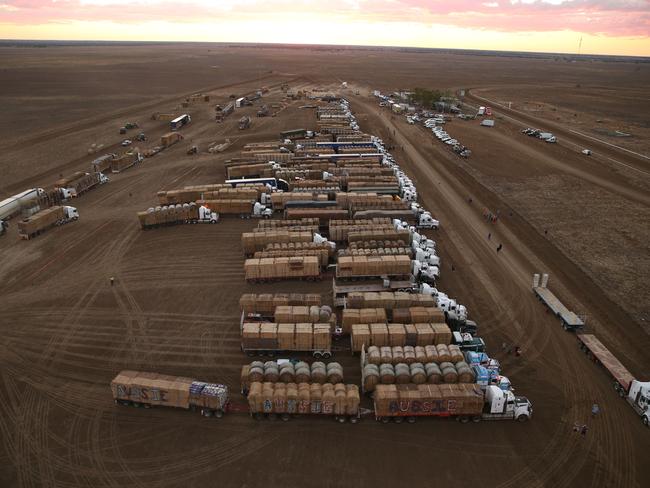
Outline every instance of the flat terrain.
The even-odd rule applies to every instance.
[[[650,322],[647,289],[649,228],[648,161],[632,155],[594,150],[591,160],[579,155],[580,138],[553,146],[519,134],[518,114],[497,109],[497,125],[490,130],[458,119],[447,125],[448,132],[472,149],[474,155],[463,161],[425,131],[380,108],[368,94],[371,89],[471,87],[474,95],[489,97],[499,86],[538,85],[534,98],[589,117],[593,109],[552,100],[555,85],[539,83],[544,77],[569,85],[612,87],[610,99],[625,98],[628,88],[648,100],[648,63],[569,63],[557,60],[380,51],[261,49],[205,45],[175,46],[0,48],[3,112],[0,121],[4,136],[0,144],[0,199],[31,186],[45,186],[61,174],[86,169],[94,156],[86,154],[91,143],[101,143],[111,151],[119,148],[118,128],[130,119],[139,122],[153,141],[166,131],[166,123],[149,120],[152,112],[178,111],[183,97],[202,90],[212,100],[189,105],[193,123],[182,130],[186,140],[122,173],[111,175],[111,182],[75,200],[81,219],[26,242],[18,240],[14,224],[0,240],[0,434],[0,486],[210,486],[217,480],[223,486],[418,486],[433,482],[486,486],[643,487],[650,473],[646,460],[650,439],[632,410],[616,396],[604,371],[590,363],[530,290],[532,272],[549,271],[551,287],[571,309],[587,313],[589,326],[641,380],[650,378],[650,340],[643,324]],[[330,282],[246,286],[239,235],[257,222],[226,218],[216,225],[183,226],[141,231],[134,213],[154,204],[156,191],[224,180],[223,160],[236,156],[243,143],[276,139],[280,130],[315,126],[314,113],[293,103],[274,118],[254,119],[252,130],[237,131],[237,117],[257,111],[249,106],[218,125],[212,119],[214,105],[264,85],[273,88],[264,103],[280,100],[279,84],[336,91],[341,79],[350,82],[349,97],[362,129],[395,146],[394,155],[417,184],[421,202],[443,222],[440,231],[429,235],[437,241],[444,264],[439,288],[467,305],[490,349],[521,394],[531,399],[535,409],[533,421],[469,424],[427,419],[412,425],[381,425],[368,418],[356,426],[320,419],[300,419],[287,423],[255,422],[246,415],[233,413],[220,422],[169,409],[138,410],[115,407],[108,384],[118,370],[138,368],[228,383],[237,395],[240,366],[249,360],[239,350],[239,296],[247,292],[315,292],[330,300]],[[188,147],[227,139],[235,142],[224,154],[186,156]],[[338,354],[348,381],[359,382],[358,358]],[[515,358],[500,351],[502,341],[522,346],[523,356]],[[574,422],[589,423],[590,431],[584,440],[571,431]],[[482,219],[485,208],[501,213],[496,225]],[[588,413],[594,400],[600,404],[603,414],[593,421]],[[639,105],[632,118],[637,125],[644,115]],[[624,114],[612,111],[609,118],[619,120]]]

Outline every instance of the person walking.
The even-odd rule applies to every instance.
[[[110,285],[113,286],[114,286],[114,277],[110,277]]]
[[[503,246],[501,243],[500,243],[496,249],[497,253],[498,253],[502,250]]]
[[[489,232],[488,235],[488,240],[491,240],[491,232]]]
[[[583,424],[580,430],[580,433],[583,438],[587,438],[586,437],[588,430],[588,426],[585,424],[584,426]]]

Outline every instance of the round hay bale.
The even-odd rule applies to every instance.
[[[406,384],[411,382],[411,376],[410,372],[409,365],[404,363],[400,363],[395,366],[395,383],[400,384]]]
[[[404,346],[404,362],[408,364],[415,362],[416,362],[415,354],[415,350],[413,346]]]
[[[331,307],[325,305],[320,307],[319,316],[319,322],[322,323],[329,323],[330,319],[331,319],[332,311]]]
[[[379,376],[381,384],[391,384],[395,383],[395,372],[392,365],[386,364],[382,364],[379,371]]]
[[[250,363],[250,367],[253,368],[259,368],[264,369],[264,363],[260,361],[254,361]]]
[[[317,362],[312,363],[311,368],[312,372],[315,369],[326,369],[326,365],[325,363],[320,361],[315,361]]]
[[[444,383],[458,383],[458,373],[455,368],[451,363],[446,363],[450,366],[441,367],[442,376]]]
[[[436,347],[438,354],[439,359],[438,359],[440,363],[446,362],[450,362],[451,360],[451,356],[449,350],[447,346],[443,344],[437,344]]]
[[[316,383],[321,384],[325,383],[327,380],[327,373],[325,369],[326,368],[316,368],[318,369],[313,369],[311,373],[311,377],[312,383]]]
[[[331,370],[342,370],[342,367],[340,363],[336,362],[331,362],[326,365],[326,368],[328,372]]]
[[[437,350],[435,346],[436,345],[426,345],[428,346],[423,346],[425,347],[425,351],[426,359],[425,363],[437,363],[439,362],[439,358]]]
[[[474,383],[476,378],[474,371],[470,367],[466,362],[462,361],[457,362],[455,366],[458,374],[458,383]]]
[[[424,368],[423,367],[421,368],[412,368],[410,372],[411,374],[411,382],[417,384],[422,384],[427,382],[428,377],[426,373]]]
[[[292,369],[284,368],[286,369],[281,370],[279,374],[279,378],[280,382],[285,383],[293,383],[295,380],[295,372],[292,367]]]
[[[296,371],[301,368],[303,368],[305,367],[309,369],[310,368],[309,364],[303,361],[298,361],[294,366]]]
[[[264,364],[264,369],[271,368],[278,369],[278,366],[276,361],[266,361]]]
[[[415,354],[415,358],[417,363],[421,363],[423,364],[427,362],[426,351],[425,353],[425,348],[421,346],[415,346],[414,350]]]
[[[326,383],[322,385],[322,388],[323,392],[330,391],[334,392],[335,390],[335,386],[334,384]]]
[[[318,323],[320,316],[320,307],[315,305],[311,305],[309,309],[309,317],[311,322],[314,323]]]
[[[425,370],[427,377],[427,382],[433,384],[438,384],[442,382],[442,373],[440,367],[435,363],[427,363],[425,366]]]
[[[304,367],[300,368],[296,368],[295,373],[295,382],[300,384],[301,383],[308,384],[311,380],[311,373],[308,367]]]
[[[459,347],[460,346],[454,345],[448,345],[448,349],[450,353],[450,358],[451,362],[456,363],[464,360],[464,356]]]
[[[332,371],[327,373],[327,382],[330,383],[334,384],[341,383],[343,380],[343,376],[342,371],[332,370]]]
[[[380,358],[380,351],[378,347],[376,346],[370,346],[368,349],[367,358],[367,362],[373,364],[379,365],[381,361]]]
[[[380,348],[380,363],[383,364],[392,364],[392,348],[389,346],[384,346]]]
[[[250,383],[256,382],[260,382],[264,380],[264,371],[263,367],[251,367],[249,370],[248,379]]]
[[[295,368],[293,364],[289,362],[281,364],[278,369],[279,369],[280,373],[281,373],[286,370],[291,370],[289,371],[295,372]]]
[[[279,372],[277,368],[269,367],[265,369],[264,374],[264,381],[267,382],[273,383],[277,383],[279,379]]]

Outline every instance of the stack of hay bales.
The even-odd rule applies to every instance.
[[[247,392],[251,384],[256,382],[285,383],[317,383],[321,384],[328,383],[334,384],[344,382],[344,377],[342,366],[336,362],[331,362],[326,364],[322,362],[315,362],[310,365],[306,362],[300,361],[294,364],[290,362],[285,362],[279,365],[277,361],[254,361],[248,365],[243,365],[240,380],[241,380],[242,392]]]
[[[447,345],[451,342],[452,334],[450,328],[445,324],[387,324],[353,324],[351,333],[352,349],[355,352],[360,351],[363,344],[367,347],[372,346],[408,346]]]

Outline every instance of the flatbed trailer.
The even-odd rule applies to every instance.
[[[347,294],[355,292],[371,292],[394,291],[412,291],[416,286],[415,278],[411,275],[405,279],[392,279],[372,278],[356,281],[349,281],[333,278],[333,302],[335,307],[345,307]]]
[[[585,352],[593,359],[604,366],[615,380],[615,388],[620,394],[624,395],[629,389],[631,383],[635,378],[625,367],[602,343],[594,334],[576,334],[579,342],[581,350]]]
[[[614,388],[621,398],[624,398],[641,418],[642,422],[646,427],[650,426],[650,382],[642,382],[636,379],[627,369],[607,348],[594,334],[577,334],[578,342],[581,350],[587,354],[589,358],[606,369],[614,380]]]
[[[575,313],[569,310],[547,287],[548,274],[543,276],[541,286],[539,282],[539,275],[535,273],[533,280],[533,291],[540,301],[544,302],[559,319],[561,324],[565,330],[575,331],[583,328],[585,324],[584,320]]]

